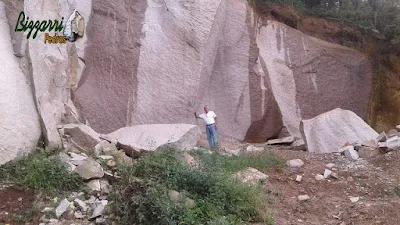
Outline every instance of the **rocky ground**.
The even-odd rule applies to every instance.
[[[255,154],[266,151],[288,161],[287,166],[283,168],[266,168],[260,170],[269,176],[268,180],[263,186],[269,194],[269,206],[267,210],[274,216],[277,225],[295,225],[299,224],[316,225],[370,225],[377,224],[394,225],[398,224],[400,201],[400,186],[398,182],[400,175],[400,168],[396,165],[400,158],[400,152],[392,151],[365,159],[361,158],[353,159],[351,155],[346,155],[338,153],[320,154],[314,154],[300,150],[296,147],[284,145],[269,145],[265,143],[256,144],[238,143],[222,140],[221,145],[222,149],[220,153],[232,155],[245,151]],[[99,155],[93,159],[82,154],[72,153],[67,154],[61,153],[61,157],[68,161],[71,167],[76,166],[75,170],[80,176],[92,179],[86,185],[86,194],[77,192],[57,199],[51,199],[47,202],[38,202],[32,190],[19,190],[12,186],[5,184],[0,185],[0,198],[2,202],[0,209],[0,224],[15,224],[19,221],[24,224],[23,215],[27,216],[34,205],[40,205],[40,212],[30,224],[112,224],[107,220],[111,216],[104,211],[108,202],[107,197],[112,179],[112,169],[115,165],[115,161],[124,160],[124,157],[109,154]],[[198,146],[206,146],[206,141],[204,135]],[[88,163],[91,168],[89,173],[85,168]],[[100,164],[104,171],[96,170]],[[22,218],[15,218],[17,214]]]
[[[371,225],[376,224],[395,225],[399,223],[400,214],[398,210],[400,204],[398,179],[400,175],[400,170],[397,165],[400,158],[400,152],[392,152],[366,160],[362,159],[352,160],[340,155],[329,154],[323,155],[314,155],[304,152],[285,150],[281,148],[271,148],[270,151],[287,160],[298,158],[304,160],[304,166],[297,168],[276,169],[265,171],[269,176],[269,181],[264,187],[271,192],[270,207],[279,225],[300,224],[319,225],[323,224],[336,225],[352,224],[357,225]],[[315,175],[322,174],[329,163],[335,164],[332,170],[338,174],[337,178],[332,177],[322,180],[317,180]],[[300,201],[296,198],[300,195],[308,195],[310,200]],[[301,182],[296,181],[297,174],[302,176]]]

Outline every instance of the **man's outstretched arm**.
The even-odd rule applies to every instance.
[[[196,119],[200,119],[200,118],[195,111],[194,114]]]

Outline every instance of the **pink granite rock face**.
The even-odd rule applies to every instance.
[[[110,132],[130,124],[132,112],[137,100],[135,96],[138,88],[137,77],[137,71],[139,62],[140,50],[140,39],[142,35],[142,25],[147,4],[147,0],[127,1],[119,1],[115,0],[111,1],[103,1],[97,0],[92,2],[92,14],[89,20],[86,32],[88,39],[84,59],[86,66],[81,78],[76,94],[75,102],[77,102],[82,114],[90,123],[93,128],[99,132]]]
[[[368,60],[360,53],[354,50],[315,39],[281,23],[272,21],[262,23],[245,0],[165,1],[147,1],[141,0],[136,2],[92,1],[93,12],[88,25],[88,44],[85,54],[86,67],[77,90],[75,99],[84,117],[97,132],[108,133],[121,127],[142,124],[173,123],[189,123],[203,126],[203,122],[193,119],[193,111],[201,112],[204,105],[208,105],[218,116],[220,134],[235,139],[253,141],[264,141],[272,137],[277,137],[284,125],[292,136],[301,137],[299,127],[301,119],[307,119],[337,107],[353,111],[362,118],[366,117],[372,77]]]

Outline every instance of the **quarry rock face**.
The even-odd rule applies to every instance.
[[[315,39],[281,23],[272,21],[261,21],[246,2],[242,0],[225,0],[200,2],[167,0],[159,3],[153,1],[117,4],[100,2],[93,2],[94,13],[89,22],[88,35],[90,43],[85,56],[87,66],[77,91],[76,99],[79,103],[83,114],[96,131],[106,133],[127,125],[155,123],[192,123],[202,126],[202,121],[196,122],[193,117],[193,111],[201,112],[204,105],[208,105],[216,113],[219,120],[219,134],[237,139],[264,140],[278,135],[282,127],[286,126],[290,134],[295,137],[301,137],[299,126],[301,119],[309,119],[323,112],[339,107],[353,111],[365,119],[367,112],[367,106],[371,85],[371,74],[367,58],[357,51]],[[132,4],[136,6],[127,11],[123,4]],[[115,20],[120,21],[116,26],[112,25]],[[101,13],[107,9],[109,14]]]
[[[4,25],[9,25],[7,43],[12,46],[19,59],[19,66],[26,78],[32,82],[30,89],[38,112],[44,139],[50,147],[61,148],[61,139],[57,129],[60,124],[87,122],[96,132],[106,134],[127,126],[147,124],[168,124],[181,123],[198,125],[205,131],[203,121],[194,119],[193,110],[200,114],[205,104],[216,113],[219,125],[218,134],[235,139],[251,141],[263,141],[278,136],[284,126],[291,137],[301,138],[299,127],[301,120],[313,118],[319,114],[338,107],[352,111],[362,118],[366,117],[372,77],[369,64],[365,56],[354,50],[315,39],[281,23],[262,19],[245,0],[163,1],[148,0],[128,1],[84,1],[46,0],[42,2],[28,0],[7,7],[17,12],[22,9],[31,20],[63,20],[64,24],[74,10],[78,10],[85,20],[84,37],[65,44],[44,44],[45,32],[39,32],[35,39],[13,31],[18,14],[9,9]],[[3,57],[12,60],[12,51]],[[12,107],[17,107],[19,101],[12,101]]]
[[[308,36],[290,27],[275,21],[267,21],[258,29],[257,44],[260,50],[258,61],[263,72],[269,78],[273,94],[281,112],[283,122],[292,136],[300,137],[299,126],[301,119],[309,119],[322,113],[338,107],[353,111],[362,118],[366,119],[369,96],[372,83],[370,66],[367,58],[357,51],[334,44],[328,43]]]
[[[5,5],[0,1],[0,57],[1,61],[0,72],[0,78],[1,82],[0,87],[0,149],[0,165],[1,165],[15,158],[33,150],[38,143],[40,135],[40,128],[39,117],[35,107],[34,98],[31,89],[29,78],[25,76],[20,67],[17,59],[14,55],[13,47],[11,41],[10,30],[5,11]]]
[[[77,83],[83,66],[77,58],[82,57],[85,43],[85,37],[74,43],[68,42],[64,44],[59,43],[55,44],[45,43],[45,36],[47,32],[51,36],[55,35],[54,31],[38,32],[34,39],[34,30],[27,40],[27,31],[21,43],[21,53],[22,58],[20,64],[27,76],[31,77],[33,84],[32,90],[34,93],[37,109],[39,113],[42,124],[42,131],[47,145],[54,148],[61,148],[61,140],[57,130],[56,126],[62,123],[65,117],[72,113],[77,117],[78,113],[71,100],[71,90],[76,89]],[[50,20],[66,21],[75,8],[81,11],[85,16],[89,16],[91,11],[90,2],[70,1],[48,1],[40,2],[27,0],[24,3],[25,20],[37,21]],[[58,35],[62,35],[62,32],[57,32]],[[15,21],[12,28],[14,28],[16,21]]]

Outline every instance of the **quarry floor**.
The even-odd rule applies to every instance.
[[[400,225],[400,185],[399,181],[400,175],[400,152],[392,152],[369,159],[350,160],[340,155],[331,154],[319,155],[313,154],[303,151],[295,151],[283,146],[269,146],[264,150],[285,160],[301,159],[305,162],[301,168],[266,168],[260,170],[270,176],[264,187],[269,194],[268,211],[274,216],[277,225],[376,225]],[[19,190],[0,183],[0,224],[18,224],[11,220],[12,214],[19,214],[28,213],[34,201],[34,195],[32,190]],[[338,179],[330,178],[320,181],[315,180],[315,175],[323,173],[328,163],[335,163],[334,172],[338,174]],[[296,198],[300,195],[308,195],[310,200],[301,202]],[[358,202],[351,202],[350,197],[359,197]],[[301,175],[303,179],[299,182],[295,181],[297,175]],[[222,144],[230,148],[235,146],[227,142]]]

